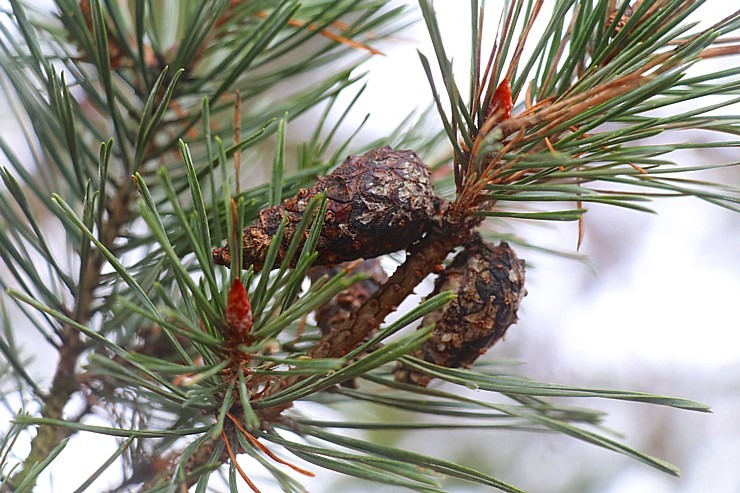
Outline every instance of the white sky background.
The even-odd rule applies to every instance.
[[[500,478],[539,493],[556,493],[574,482],[574,478],[601,468],[606,478],[586,486],[582,491],[613,493],[681,493],[740,492],[740,429],[740,329],[740,216],[693,199],[657,202],[658,217],[625,210],[594,208],[587,214],[587,235],[581,252],[590,256],[592,268],[577,262],[530,251],[519,252],[532,266],[528,272],[528,292],[517,324],[492,354],[523,360],[523,373],[536,379],[578,385],[620,388],[675,395],[705,402],[713,407],[713,416],[634,404],[615,404],[602,401],[574,402],[611,410],[607,426],[626,432],[628,444],[671,461],[681,468],[685,477],[676,480],[636,462],[571,439],[519,433],[506,435],[507,444],[496,434],[465,437],[464,442],[450,448],[484,447],[489,439],[496,441],[494,449],[478,452],[491,458],[483,469],[497,475],[497,461],[510,461],[510,476]],[[369,86],[354,113],[357,125],[367,111],[373,115],[363,134],[369,139],[388,132],[414,108],[427,106],[430,92],[416,52],[417,47],[433,61],[433,50],[421,22],[400,34],[396,43],[382,47],[387,57],[376,57],[362,68],[369,71]],[[437,0],[436,7],[449,54],[453,56],[463,81],[468,64],[468,1]],[[76,471],[69,484],[76,486],[116,447],[110,438],[102,445],[98,436],[80,437],[60,470]],[[574,224],[558,224],[545,228],[524,225],[519,232],[532,242],[574,252],[577,232]],[[704,23],[724,17],[732,7],[722,0],[712,0],[701,10]],[[87,473],[81,472],[80,454],[93,450]],[[738,180],[738,172],[713,175],[715,179]],[[66,491],[65,482],[58,477],[55,491]],[[385,488],[369,486],[365,491],[391,491]],[[520,466],[505,453],[517,453]],[[310,491],[325,491],[318,482]],[[686,159],[702,159],[697,152]]]

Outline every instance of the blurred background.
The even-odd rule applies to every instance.
[[[577,253],[577,224],[515,224],[512,231],[529,242],[568,254],[559,256],[533,249],[517,248],[528,263],[527,295],[520,310],[520,321],[486,357],[520,360],[519,373],[538,380],[581,386],[626,389],[688,398],[710,404],[714,414],[702,414],[654,406],[603,401],[572,401],[609,412],[604,426],[624,434],[626,444],[679,466],[683,477],[673,478],[635,461],[567,437],[515,432],[438,432],[385,437],[406,447],[464,462],[533,493],[675,493],[740,492],[740,215],[694,199],[671,199],[653,203],[657,215],[592,206],[586,216],[586,235]],[[371,117],[354,143],[359,145],[390,133],[410,111],[428,106],[431,94],[415,50],[433,54],[423,23],[418,22],[398,34],[394,40],[379,47],[386,55],[373,57],[362,69],[368,71],[368,87],[346,124],[349,135],[369,112]],[[447,48],[463,81],[468,64],[468,1],[439,0],[435,3]],[[74,471],[76,478],[85,477],[90,450],[97,457],[107,456],[117,445],[111,439],[87,435],[70,443],[58,470]],[[380,486],[364,485],[335,476],[323,475],[307,483],[310,491],[379,491]],[[681,164],[692,165],[716,161],[740,161],[740,156],[697,151],[680,155]],[[311,133],[318,111],[305,115],[289,125],[289,137],[299,141]],[[709,24],[729,14],[726,1],[710,0],[697,21]],[[740,168],[729,168],[701,176],[714,181],[740,184]],[[16,121],[1,119],[0,132],[16,135],[19,153],[26,141]],[[32,374],[44,374],[53,370],[42,354],[35,359]],[[39,486],[39,491],[67,491],[62,475],[49,484]],[[450,492],[484,491],[461,483],[449,483]],[[712,139],[712,134],[685,135],[686,140]],[[95,459],[88,464],[91,472],[99,465]],[[491,8],[490,24],[497,18]]]

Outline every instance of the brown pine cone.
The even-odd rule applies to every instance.
[[[323,335],[331,334],[350,318],[354,316],[365,302],[387,281],[388,277],[382,268],[380,259],[375,258],[366,260],[347,263],[329,268],[321,266],[312,268],[308,273],[313,282],[325,274],[332,276],[337,275],[343,268],[350,267],[351,274],[363,273],[367,274],[368,278],[358,281],[336,295],[328,302],[318,307],[314,313],[316,324]],[[343,387],[357,388],[357,382],[353,379],[341,383]],[[369,340],[377,331],[369,332],[362,342]],[[360,359],[361,355],[353,360]]]
[[[316,324],[324,335],[330,333],[348,319],[386,282],[388,277],[382,268],[379,259],[375,258],[358,262],[350,272],[355,273],[366,273],[369,277],[353,284],[338,294],[328,302],[317,308],[315,312]],[[348,263],[330,268],[318,266],[309,271],[312,282],[327,274],[331,277],[338,274]]]
[[[261,270],[270,244],[283,216],[287,216],[288,221],[277,259],[278,263],[282,261],[310,198],[326,189],[328,200],[328,208],[316,250],[318,257],[314,265],[332,265],[360,258],[370,258],[405,249],[420,239],[429,226],[439,206],[439,199],[435,197],[430,171],[415,152],[406,150],[395,151],[387,145],[358,156],[350,156],[329,175],[318,178],[317,183],[308,189],[301,189],[298,194],[279,205],[260,211],[258,221],[243,231],[243,267],[254,265],[255,271]],[[223,265],[231,265],[229,248],[218,248],[213,251],[214,262]]]
[[[457,293],[457,298],[439,310],[431,313],[423,319],[422,326],[434,325],[432,335],[413,356],[443,367],[468,367],[504,335],[509,326],[517,321],[517,311],[521,300],[526,294],[524,287],[525,274],[524,261],[519,259],[507,243],[503,242],[495,247],[485,242],[476,234],[471,242],[459,253],[437,279],[432,296],[442,291],[451,290]],[[399,363],[394,374],[397,381],[426,386],[432,377],[415,371]]]

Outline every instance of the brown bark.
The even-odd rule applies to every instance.
[[[454,248],[466,243],[474,226],[479,222],[478,218],[456,215],[454,207],[450,207],[445,215],[432,227],[424,238],[409,248],[407,260],[398,268],[384,285],[351,317],[331,333],[323,336],[311,352],[311,356],[316,358],[331,357],[340,357],[349,352],[363,340],[367,334],[378,327],[414,290],[417,285],[439,265]]]

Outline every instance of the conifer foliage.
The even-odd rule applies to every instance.
[[[426,492],[448,491],[450,478],[514,493],[522,490],[490,474],[425,453],[406,450],[341,430],[393,430],[433,434],[442,429],[549,431],[564,434],[633,458],[666,473],[677,474],[676,467],[602,434],[599,411],[577,405],[576,399],[617,399],[705,412],[708,406],[690,400],[637,392],[558,385],[516,377],[505,364],[485,365],[478,359],[516,322],[519,303],[526,303],[525,266],[514,243],[495,242],[507,220],[582,221],[589,202],[647,211],[652,198],[690,196],[738,211],[739,188],[700,180],[690,174],[711,167],[673,161],[676,151],[707,148],[737,149],[740,115],[717,116],[722,109],[740,101],[740,64],[688,76],[689,69],[720,57],[736,57],[740,11],[705,29],[690,23],[704,2],[691,0],[585,0],[470,2],[470,63],[469,78],[456,80],[431,0],[410,7],[383,0],[187,0],[159,3],[140,0],[56,0],[50,12],[27,0],[10,0],[0,20],[0,81],[14,117],[21,121],[29,150],[0,135],[4,163],[0,196],[0,284],[3,288],[0,345],[0,402],[15,416],[0,432],[0,492],[26,492],[60,473],[54,462],[81,433],[114,436],[119,446],[109,457],[87,457],[100,463],[93,474],[61,486],[64,491],[305,491],[301,480],[327,469],[362,480]],[[355,146],[345,119],[362,93],[361,63],[398,39],[405,25],[423,19],[435,51],[419,54],[432,111],[396,123],[373,146]],[[33,367],[34,349],[23,341],[30,332],[56,352],[49,382],[40,382]],[[324,108],[312,136],[291,152],[289,122],[314,108]],[[362,403],[370,410],[394,409],[404,420],[391,423],[345,412],[342,419],[328,419],[314,409],[355,410],[349,403]],[[434,292],[390,321],[386,320],[430,276],[438,276]],[[701,130],[713,136],[697,144],[676,135],[683,130]],[[266,183],[248,181],[250,170],[270,169]],[[426,134],[415,120],[437,121],[440,131]],[[116,468],[122,472],[116,485],[97,481]],[[381,269],[380,257],[398,265],[391,273]]]

